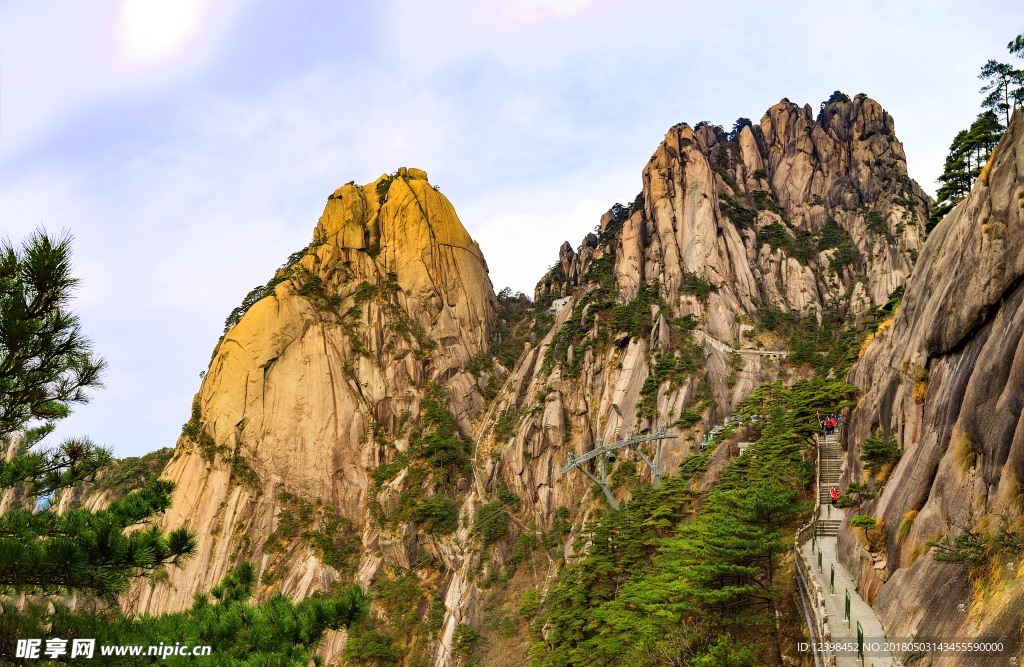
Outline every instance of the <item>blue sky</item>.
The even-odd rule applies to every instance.
[[[1006,58],[1005,43],[1024,27],[1024,7],[1012,2],[790,3],[605,2],[598,0],[495,0],[489,3],[405,2],[355,3],[180,0],[71,1],[35,0],[0,4],[0,233],[16,241],[38,226],[75,234],[75,265],[82,282],[74,305],[109,367],[105,389],[61,426],[58,436],[85,434],[127,456],[174,443],[227,314],[251,288],[266,281],[287,255],[306,244],[328,194],[350,179],[362,183],[404,165],[423,168],[449,198],[485,252],[494,284],[530,292],[564,239],[576,244],[613,202],[630,200],[639,191],[641,169],[671,124],[706,120],[729,126],[739,116],[758,118],[782,96],[815,107],[834,90],[871,95],[894,116],[912,176],[931,192],[951,137],[974,118],[979,103],[977,72],[987,58]]]

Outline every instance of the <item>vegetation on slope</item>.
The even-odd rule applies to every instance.
[[[986,95],[981,102],[982,111],[970,127],[957,133],[952,142],[941,174],[937,180],[939,187],[936,193],[938,202],[932,212],[929,228],[933,227],[960,201],[968,195],[976,180],[982,176],[983,168],[1002,136],[1009,122],[1011,112],[1024,100],[1024,69],[1019,69],[1010,64],[989,59],[982,68],[979,78],[986,81],[980,92]],[[1008,52],[1024,59],[1024,35],[1020,35],[1007,45]]]
[[[802,381],[787,389],[778,383],[763,386],[740,405],[745,416],[760,415],[757,438],[745,454],[729,462],[713,489],[703,496],[693,490],[692,480],[704,469],[711,451],[684,459],[679,474],[667,477],[659,488],[644,487],[620,508],[589,524],[578,542],[577,561],[564,570],[537,623],[531,655],[534,664],[542,666],[664,664],[774,664],[788,648],[780,635],[777,614],[786,596],[785,578],[791,575],[783,558],[799,519],[807,512],[814,472],[805,454],[811,435],[818,430],[815,412],[843,408],[854,388],[836,380]]]
[[[104,665],[235,666],[306,666],[326,630],[349,627],[363,619],[369,607],[369,597],[358,587],[347,588],[330,597],[314,597],[295,603],[280,593],[259,604],[250,601],[256,585],[256,573],[251,563],[243,562],[207,594],[197,594],[191,608],[183,612],[152,617],[127,618],[114,608],[97,614],[91,610],[73,611],[59,604],[48,619],[41,607],[31,607],[24,613],[16,613],[12,605],[4,605],[4,633],[20,638],[31,637],[93,638],[97,641],[93,660]],[[172,647],[179,643],[185,647],[211,646],[210,655],[120,657],[99,655],[102,646],[142,646],[145,653],[150,645]],[[58,662],[79,663],[66,655]]]

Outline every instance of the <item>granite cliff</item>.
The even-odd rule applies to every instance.
[[[163,475],[176,483],[174,505],[165,522],[190,526],[198,535],[197,566],[171,573],[168,580],[133,594],[139,612],[155,613],[187,606],[195,592],[214,585],[239,559],[253,559],[272,587],[299,598],[326,587],[343,571],[367,583],[380,559],[371,555],[392,548],[391,540],[374,527],[368,513],[370,471],[409,446],[408,419],[419,414],[427,385],[444,384],[461,427],[467,429],[484,402],[465,369],[472,356],[486,349],[495,314],[495,298],[480,250],[466,232],[446,198],[429,184],[423,171],[402,169],[365,186],[344,185],[330,196],[310,245],[274,276],[270,295],[253,304],[219,342],[174,455]],[[330,527],[330,542],[313,547],[297,534]],[[275,533],[286,518],[292,524]]]
[[[935,227],[923,247],[899,311],[891,325],[875,337],[849,376],[861,388],[862,398],[850,420],[847,480],[866,481],[880,487],[879,497],[864,507],[866,513],[884,522],[884,558],[859,547],[848,525],[843,556],[850,570],[857,572],[893,636],[944,637],[988,637],[1006,642],[1012,655],[1021,647],[1024,561],[1020,560],[1024,478],[1024,357],[1022,345],[1024,318],[1024,119],[1017,113],[971,193]],[[862,469],[860,444],[875,432],[895,440],[902,453],[895,466],[874,476]],[[934,664],[973,665],[968,654],[951,654]],[[948,544],[955,562],[939,562],[933,555]],[[973,548],[976,558],[963,560]]]
[[[857,337],[906,282],[921,251],[930,201],[908,174],[892,119],[873,99],[835,94],[817,113],[783,99],[756,124],[741,118],[732,132],[705,123],[672,127],[642,172],[642,191],[630,205],[615,205],[577,248],[563,244],[557,262],[537,286],[534,305],[493,291],[483,257],[449,204],[418,169],[403,169],[362,187],[349,184],[331,194],[309,247],[297,253],[235,318],[217,347],[165,476],[176,483],[174,503],[163,522],[195,529],[200,545],[195,564],[132,592],[133,608],[146,614],[183,608],[243,559],[253,561],[262,577],[261,596],[277,591],[301,598],[351,578],[381,593],[378,609],[410,653],[438,665],[454,664],[453,641],[461,625],[480,627],[517,577],[546,594],[562,565],[559,558],[537,557],[514,575],[527,536],[556,536],[566,555],[583,522],[604,502],[583,474],[559,472],[569,453],[584,454],[599,440],[666,427],[678,437],[664,451],[663,468],[669,472],[760,383],[826,373],[856,357]],[[628,480],[616,491],[622,498],[645,479],[647,469],[624,457],[612,472]],[[522,664],[526,649],[514,643],[487,657],[487,664]],[[345,637],[334,634],[322,648],[329,662],[337,658]]]

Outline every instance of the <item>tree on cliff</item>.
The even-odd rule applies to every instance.
[[[967,196],[1009,123],[1012,113],[1024,99],[1024,71],[1009,64],[990,59],[982,68],[978,77],[986,83],[979,91],[985,95],[981,103],[983,110],[969,128],[958,133],[953,140],[941,174],[937,180],[940,185],[936,193],[938,201],[931,214],[929,229],[939,222],[958,202]],[[1006,46],[1009,52],[1019,57],[1024,57],[1024,35],[1019,35]]]
[[[83,438],[68,440],[55,447],[45,448],[41,441],[54,430],[56,422],[70,414],[72,406],[89,401],[88,390],[100,387],[104,362],[93,354],[91,342],[83,335],[78,317],[67,308],[78,281],[71,273],[71,237],[55,238],[37,230],[19,247],[0,240],[0,442],[5,447],[0,462],[0,487],[7,509],[0,516],[0,590],[6,593],[83,593],[111,598],[126,588],[132,578],[180,563],[195,551],[194,536],[182,528],[166,533],[153,526],[144,527],[148,520],[170,506],[171,482],[157,480],[111,504],[107,509],[93,512],[80,509],[59,513],[48,505],[56,493],[90,480],[110,461],[110,453]]]

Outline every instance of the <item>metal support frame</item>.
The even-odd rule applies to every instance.
[[[857,653],[862,666],[864,663],[864,632],[860,622],[856,621],[856,633],[857,641],[856,639]]]
[[[619,449],[628,448],[635,452],[651,470],[653,486],[660,486],[662,474],[661,465],[662,441],[680,436],[666,433],[664,428],[659,428],[655,433],[643,435],[628,435],[625,439],[606,444],[599,438],[593,450],[579,457],[574,457],[571,452],[567,454],[567,462],[561,469],[561,473],[565,474],[575,467],[600,486],[610,506],[614,509],[618,509],[618,504],[608,483],[608,454]],[[597,458],[601,458],[598,468],[599,476],[590,473],[582,464]],[[649,456],[639,447],[643,442],[655,442],[653,458]]]

